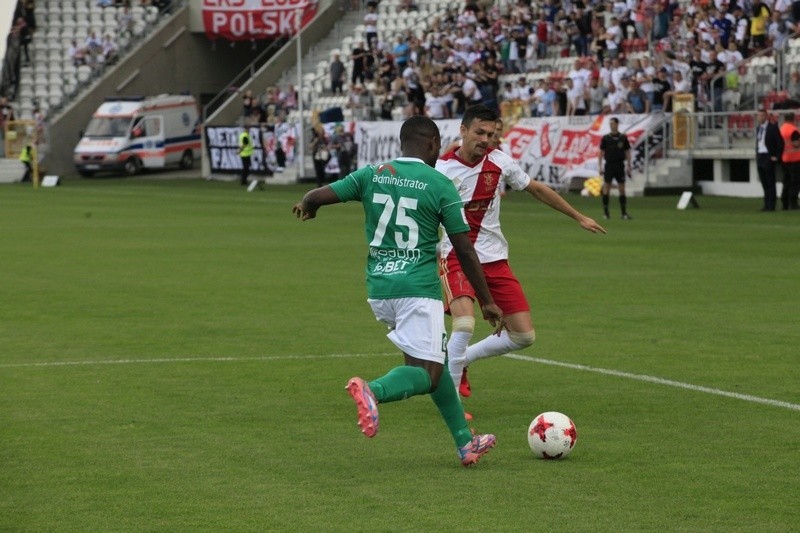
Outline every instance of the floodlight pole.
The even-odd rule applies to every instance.
[[[298,180],[304,178],[304,121],[303,114],[304,110],[303,99],[302,72],[302,57],[301,36],[303,8],[295,9],[296,48],[297,60],[297,80],[296,85],[298,110],[299,114],[299,122],[297,134],[297,154],[299,163],[298,168]]]

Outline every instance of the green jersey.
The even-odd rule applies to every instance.
[[[385,299],[409,297],[421,297],[441,299],[442,295],[438,272],[436,247],[439,240],[439,225],[443,226],[448,234],[468,232],[469,228],[463,213],[463,203],[451,180],[417,158],[402,157],[381,165],[364,167],[331,184],[332,189],[341,201],[357,200],[362,202],[365,213],[366,238],[369,246],[366,273],[368,296],[374,299]]]

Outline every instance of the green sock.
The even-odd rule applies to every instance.
[[[472,439],[472,435],[465,418],[463,407],[448,370],[445,367],[439,381],[437,389],[430,395],[436,405],[445,421],[458,447],[462,447],[468,444]]]
[[[425,394],[429,393],[431,385],[430,377],[427,371],[420,367],[406,366],[401,366],[393,369],[384,376],[368,383],[378,403],[386,403],[405,399],[417,395]]]

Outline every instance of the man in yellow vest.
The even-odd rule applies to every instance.
[[[24,164],[26,169],[21,182],[28,182],[32,181],[32,164],[33,158],[31,145],[26,145],[23,149],[18,159]]]
[[[244,186],[248,185],[248,178],[250,171],[251,157],[254,151],[253,143],[247,128],[239,134],[239,154],[241,159],[242,165],[240,184]]]

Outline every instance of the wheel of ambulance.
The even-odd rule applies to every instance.
[[[130,176],[138,174],[141,168],[141,164],[140,160],[136,157],[132,156],[125,161],[123,168],[125,173]]]
[[[191,150],[186,150],[183,154],[180,160],[179,164],[180,168],[186,170],[194,168],[194,159],[193,154]]]

